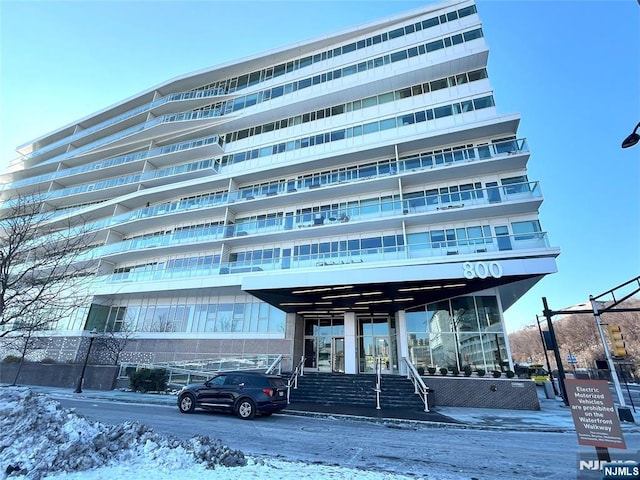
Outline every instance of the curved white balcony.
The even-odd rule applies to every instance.
[[[27,186],[54,181],[60,182],[63,178],[77,177],[84,173],[100,171],[96,175],[104,175],[103,170],[110,168],[153,158],[155,160],[172,154],[181,153],[181,159],[188,160],[194,155],[184,155],[188,152],[193,152],[194,154],[202,149],[216,144],[220,144],[221,140],[220,136],[215,135],[172,144],[143,151],[114,157],[99,161],[74,167],[64,169],[54,172],[18,180],[4,186],[7,189],[16,189]],[[211,150],[211,154],[215,153]]]
[[[44,154],[58,147],[61,147],[105,129],[111,126],[144,113],[148,113],[160,106],[168,103],[196,99],[206,99],[226,94],[220,89],[212,89],[208,90],[194,91],[171,94],[140,106],[92,126],[65,137],[25,155],[23,158],[28,160]]]
[[[543,198],[537,182],[530,182],[486,189],[478,189],[457,193],[450,193],[403,201],[379,202],[364,206],[320,210],[320,205],[317,212],[286,216],[281,212],[278,217],[258,219],[237,219],[234,225],[207,226],[196,230],[187,230],[145,238],[130,239],[96,248],[96,255],[122,261],[148,255],[148,248],[154,248],[154,255],[192,251],[194,246],[201,248],[206,244],[213,245],[225,242],[235,245],[253,244],[258,236],[269,236],[265,241],[300,240],[316,235],[329,235],[328,229],[335,230],[338,235],[367,231],[372,222],[376,229],[401,229],[403,221],[406,225],[423,225],[427,215],[430,223],[451,223],[478,218],[477,208],[490,208],[492,212],[485,212],[484,216],[526,213],[536,210]],[[163,206],[168,213],[189,209],[189,205]],[[128,221],[141,218],[130,213],[119,216]],[[310,229],[322,228],[314,233]],[[224,198],[219,198],[220,204],[224,203]]]
[[[119,273],[100,276],[95,279],[99,282],[113,284],[136,282],[136,283],[216,276],[223,275],[242,275],[270,271],[284,271],[302,269],[313,269],[317,270],[335,267],[343,268],[349,266],[356,268],[360,266],[369,268],[372,264],[386,264],[400,262],[411,264],[411,260],[422,261],[426,258],[449,258],[453,255],[468,255],[474,258],[490,257],[500,254],[506,258],[522,254],[513,252],[543,252],[547,255],[556,256],[559,252],[550,246],[546,232],[536,233],[481,238],[454,242],[436,242],[403,246],[360,249],[326,254],[314,254],[283,257],[267,261],[239,262],[229,262],[200,267],[189,267],[167,270],[151,267],[144,271]]]

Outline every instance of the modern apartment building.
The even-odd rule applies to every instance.
[[[512,366],[502,313],[546,274],[555,273],[558,248],[551,246],[537,214],[543,198],[538,182],[526,175],[530,154],[525,137],[518,136],[519,114],[501,112],[494,99],[487,64],[489,51],[474,1],[452,0],[176,78],[18,147],[20,158],[11,165],[4,200],[17,195],[43,202],[52,226],[81,219],[94,238],[85,258],[91,262],[90,301],[72,316],[58,319],[46,356],[62,360],[79,357],[80,342],[92,330],[133,334],[120,360],[134,362],[174,362],[229,357],[284,355],[292,363],[303,357],[305,370],[322,372],[369,373],[380,358],[385,373],[404,373],[406,359],[417,367],[506,369]]]

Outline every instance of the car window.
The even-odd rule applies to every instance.
[[[215,377],[209,381],[210,384],[214,386],[220,386],[225,384],[226,376],[224,375],[220,375],[216,377]]]
[[[225,385],[239,385],[244,383],[244,379],[242,376],[238,375],[229,375],[226,380]]]
[[[271,378],[270,377],[269,382],[272,388],[280,388],[283,386],[283,382],[281,378]]]

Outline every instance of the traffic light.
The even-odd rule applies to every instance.
[[[609,332],[610,340],[613,348],[612,351],[613,356],[619,357],[623,357],[627,356],[627,352],[626,347],[621,330],[620,326],[616,325],[611,325],[607,327]]]

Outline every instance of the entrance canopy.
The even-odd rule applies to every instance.
[[[523,260],[506,260],[499,262],[486,262],[492,265],[472,270],[473,264],[469,262],[430,265],[380,266],[376,268],[349,268],[325,270],[317,272],[290,272],[247,276],[243,279],[242,290],[286,312],[298,314],[346,311],[375,312],[392,312],[408,309],[441,300],[497,287],[504,291],[503,309],[507,308],[547,273],[555,272],[555,262],[551,259],[537,258],[533,264],[539,268],[528,268],[529,272],[523,272]]]

